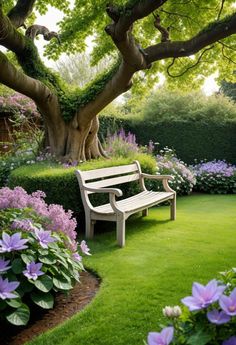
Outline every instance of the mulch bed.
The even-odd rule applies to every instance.
[[[99,288],[99,279],[94,275],[88,272],[81,272],[81,282],[75,285],[67,297],[63,294],[58,294],[55,299],[55,304],[53,309],[45,311],[41,309],[34,313],[32,313],[32,317],[30,323],[25,327],[15,327],[9,324],[0,324],[0,345],[21,345],[63,322],[81,310],[90,302],[97,292]]]

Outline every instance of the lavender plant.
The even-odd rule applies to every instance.
[[[115,157],[131,157],[140,150],[139,149],[137,142],[136,144],[136,139],[135,135],[129,132],[128,132],[127,136],[123,128],[119,132],[112,135],[108,135],[105,145],[105,149],[108,154],[109,155]]]
[[[29,321],[30,315],[30,310],[32,303],[44,309],[48,309],[53,307],[55,293],[59,291],[64,292],[68,292],[80,278],[80,271],[83,270],[82,258],[78,251],[90,256],[88,245],[83,240],[79,245],[76,241],[76,220],[72,218],[71,211],[65,212],[63,208],[59,205],[47,205],[44,200],[45,194],[40,191],[28,195],[23,188],[17,187],[13,190],[6,187],[0,190],[0,311],[1,309],[0,319],[4,319],[15,325],[25,325]]]
[[[219,194],[236,193],[236,166],[230,164],[224,161],[218,160],[214,160],[207,162],[202,162],[193,166],[192,167],[196,177],[196,184],[195,189],[198,191],[214,194]]]
[[[161,174],[166,174],[174,176],[174,180],[169,182],[172,188],[176,191],[178,195],[190,194],[196,182],[196,179],[193,172],[187,166],[187,165],[176,157],[175,152],[167,147],[165,147],[156,157],[157,161],[158,173]]]
[[[192,295],[182,299],[183,306],[183,313],[179,306],[171,307],[168,306],[163,309],[163,313],[168,319],[168,326],[163,328],[160,332],[150,332],[148,336],[148,345],[167,345],[171,344],[180,345],[236,345],[236,269],[234,268],[227,272],[222,272],[218,280],[214,279],[209,282],[205,286],[198,283],[193,283],[192,290]]]

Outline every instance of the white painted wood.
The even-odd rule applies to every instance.
[[[116,221],[117,229],[117,242],[122,248],[125,244],[125,222],[128,217],[134,213],[142,211],[143,216],[148,216],[148,208],[168,200],[170,201],[170,216],[171,220],[176,220],[176,192],[168,185],[168,180],[173,179],[173,177],[169,175],[151,175],[142,173],[140,165],[138,161],[134,161],[136,163],[128,165],[87,171],[76,170],[76,175],[78,179],[82,199],[85,211],[86,229],[86,238],[92,238],[94,234],[94,224],[96,220]],[[115,188],[103,188],[129,182],[139,180],[141,190],[138,194],[122,200],[116,200],[116,197],[122,196],[122,190]],[[109,203],[95,207],[90,203],[89,196],[92,193],[109,193]],[[145,179],[156,179],[162,181],[164,191],[160,192],[150,191],[147,190],[144,182]],[[90,181],[95,180],[97,181],[85,183],[86,181]]]

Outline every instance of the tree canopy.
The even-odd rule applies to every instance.
[[[98,156],[102,152],[96,135],[98,128],[97,114],[116,97],[132,87],[133,83],[132,79],[136,72],[141,71],[136,78],[144,79],[145,85],[151,85],[157,81],[159,71],[168,77],[168,81],[173,81],[182,87],[191,83],[196,85],[202,82],[204,76],[210,75],[214,70],[219,70],[219,78],[234,81],[235,76],[234,71],[236,60],[236,46],[234,34],[236,33],[236,6],[233,0],[160,0],[118,0],[111,4],[104,0],[74,0],[72,5],[70,1],[34,0],[0,1],[0,44],[14,53],[21,68],[15,66],[4,53],[0,52],[0,82],[30,97],[35,101],[45,120],[47,139],[54,153],[60,156],[82,159]],[[48,57],[56,59],[64,52],[68,54],[82,52],[86,49],[86,38],[92,35],[94,43],[90,61],[95,65],[106,56],[111,56],[115,62],[105,73],[89,83],[84,90],[74,90],[72,94],[59,77],[45,67],[38,54],[34,41],[38,35],[42,35],[49,43],[45,52]],[[42,23],[34,24],[36,11],[42,14],[50,10],[51,5],[63,12],[64,16],[58,33],[52,32]]]

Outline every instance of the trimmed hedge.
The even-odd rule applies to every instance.
[[[80,195],[78,182],[74,172],[76,168],[63,168],[62,166],[54,164],[39,163],[28,166],[21,166],[13,171],[10,176],[8,186],[12,188],[16,186],[22,186],[29,194],[37,190],[41,190],[46,193],[46,197],[45,201],[49,204],[61,204],[66,210],[70,209],[77,214],[83,213],[83,207]],[[156,162],[154,158],[145,154],[138,154],[131,158],[103,159],[88,162],[81,164],[78,168],[82,170],[88,170],[121,165],[130,164],[135,159],[139,161],[144,172],[154,174],[156,171]],[[91,197],[92,204],[96,205],[107,202],[107,195],[99,194],[93,194]],[[135,192],[138,186],[134,181],[132,184],[125,184],[121,187],[125,195],[130,195]]]
[[[235,164],[236,162],[236,121],[225,121],[221,123],[210,121],[206,122],[180,121],[171,121],[166,120],[153,122],[148,122],[126,118],[113,118],[111,119],[107,116],[101,117],[101,128],[100,132],[101,138],[105,137],[109,129],[110,134],[114,132],[119,128],[123,127],[127,132],[129,131],[136,135],[137,143],[143,145],[147,145],[150,139],[151,141],[159,143],[159,149],[160,149],[166,146],[175,150],[178,157],[185,162],[189,164],[193,164],[195,159],[199,161],[205,159],[209,161],[216,159],[219,160],[225,160],[228,162]]]

